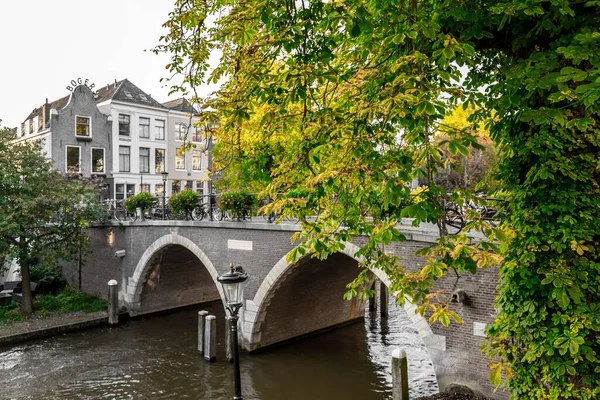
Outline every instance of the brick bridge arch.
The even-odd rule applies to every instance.
[[[145,309],[144,304],[144,290],[148,291],[148,279],[154,264],[153,261],[158,255],[165,252],[176,253],[179,257],[188,255],[187,259],[189,262],[190,256],[195,257],[201,263],[200,268],[204,267],[205,271],[200,270],[199,273],[204,273],[203,278],[210,277],[214,291],[220,299],[224,299],[222,288],[218,283],[217,278],[219,274],[211,261],[205,253],[191,240],[184,236],[172,233],[163,236],[153,242],[144,252],[138,261],[134,271],[133,275],[129,280],[127,291],[128,295],[127,301],[129,310],[132,315],[150,311],[155,311],[158,309]],[[157,261],[160,266],[164,261],[162,258]],[[179,306],[184,305],[178,298]],[[215,300],[215,298],[208,298],[205,300]],[[197,303],[197,301],[190,301],[190,303]]]
[[[242,328],[244,332],[245,344],[248,350],[256,350],[262,347],[277,343],[271,342],[272,338],[264,338],[265,330],[271,328],[264,326],[272,299],[292,270],[296,269],[301,261],[294,263],[287,262],[288,253],[279,260],[266,276],[252,300],[247,300],[243,318],[244,322]],[[427,320],[415,312],[417,306],[407,303],[404,308],[425,343],[435,368],[437,360],[443,359],[446,346],[445,337],[434,334]],[[360,248],[351,243],[344,243],[344,248],[337,253],[340,257],[352,260],[354,266],[363,260],[359,257],[355,257]],[[368,268],[383,284],[389,287],[391,282],[386,273],[377,268]],[[358,301],[357,310],[351,310],[357,312],[359,317],[364,316],[365,302]],[[354,275],[356,275],[356,270],[351,270]]]

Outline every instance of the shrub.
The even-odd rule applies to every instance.
[[[192,210],[198,205],[200,195],[196,192],[191,190],[184,190],[179,193],[172,195],[169,199],[169,205],[173,211],[174,214],[184,215],[187,217],[191,216]]]
[[[240,190],[234,190],[221,194],[218,201],[220,210],[230,213],[239,220],[245,212],[249,216],[253,208],[256,206],[257,202],[256,196],[246,189],[242,189]]]
[[[59,266],[53,263],[46,263],[42,262],[31,266],[30,273],[30,281],[38,283],[38,285],[42,284],[47,287],[55,287],[57,288],[63,286],[64,280],[61,270]]]
[[[137,207],[141,207],[142,211],[147,210],[156,202],[156,198],[149,193],[145,192],[140,193],[130,197],[125,200],[124,205],[125,208],[132,213],[135,213]]]

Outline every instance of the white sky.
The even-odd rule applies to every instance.
[[[169,75],[164,66],[170,61],[167,55],[156,55],[148,50],[159,43],[159,38],[164,32],[162,26],[172,8],[174,0],[53,0],[26,0],[16,1],[0,0],[0,117],[3,126],[15,127],[21,123],[33,109],[43,104],[47,97],[50,102],[69,94],[66,88],[72,79],[87,78],[98,87],[126,78],[160,102],[168,101],[168,86],[158,80]],[[208,94],[209,90],[199,91],[203,95]]]

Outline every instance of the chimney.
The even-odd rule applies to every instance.
[[[46,98],[45,103],[42,105],[41,110],[41,114],[39,122],[39,129],[41,130],[45,128],[46,126],[47,116],[49,111],[48,102],[48,98]]]

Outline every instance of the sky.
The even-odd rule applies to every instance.
[[[31,111],[44,103],[46,98],[51,102],[69,94],[66,88],[74,78],[87,79],[98,87],[126,78],[160,102],[167,102],[169,87],[159,79],[169,77],[165,65],[170,62],[167,54],[156,55],[149,50],[159,43],[159,37],[166,32],[162,26],[173,6],[174,0],[50,0],[2,1],[0,4],[0,118],[4,127],[15,127],[25,120]],[[215,88],[200,88],[200,94],[205,95]]]

